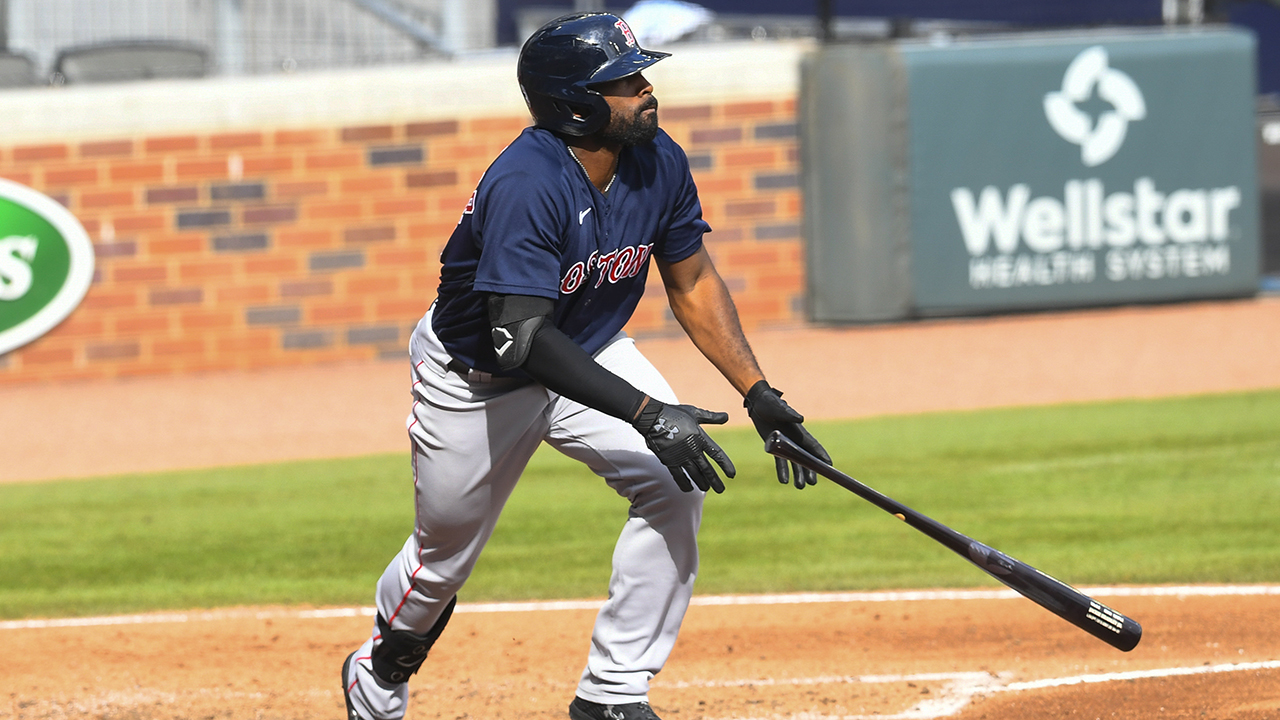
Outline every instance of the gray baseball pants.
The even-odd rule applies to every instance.
[[[378,580],[376,596],[377,611],[396,629],[422,634],[431,628],[469,576],[527,462],[542,441],[586,465],[631,504],[614,551],[608,597],[597,616],[587,660],[576,694],[585,699],[609,705],[647,700],[649,681],[663,666],[672,649],[691,596],[698,565],[696,537],[701,518],[703,492],[683,493],[631,425],[552,393],[537,383],[472,374],[467,378],[447,368],[450,358],[431,328],[430,311],[416,328],[410,343],[414,403],[406,424],[412,441],[416,507],[415,530]],[[346,681],[356,711],[371,720],[393,720],[403,717],[408,693],[406,684],[385,685],[373,675],[369,659],[380,634],[375,623],[372,634],[356,654]],[[594,356],[597,362],[663,403],[677,402],[671,387],[621,332]]]

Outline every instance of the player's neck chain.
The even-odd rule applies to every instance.
[[[573,151],[571,147],[565,146],[571,156],[583,171],[587,178],[589,183],[593,184],[590,175],[585,166]],[[615,168],[615,171],[604,188],[601,192],[604,195],[608,195],[613,183],[616,178],[617,173]]]

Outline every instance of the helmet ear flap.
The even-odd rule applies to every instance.
[[[595,94],[582,98],[587,102],[572,101],[533,91],[526,91],[526,100],[531,112],[539,126],[563,134],[579,137],[593,134],[606,126],[612,112],[603,97]]]

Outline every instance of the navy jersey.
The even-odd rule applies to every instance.
[[[590,354],[597,351],[626,324],[643,294],[651,255],[675,263],[697,252],[709,227],[702,219],[700,204],[684,151],[661,129],[653,142],[623,148],[609,193],[603,194],[593,186],[565,143],[546,129],[528,128],[502,152],[485,173],[442,254],[441,277],[432,328],[453,358],[480,371],[518,376],[519,371],[499,372],[491,339],[486,296],[491,293],[536,296],[555,300],[553,324]]]

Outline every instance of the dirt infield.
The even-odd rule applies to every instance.
[[[991,591],[810,597],[744,598],[753,604],[707,604],[732,598],[704,598],[690,610],[679,645],[650,693],[655,709],[668,720],[824,720],[838,718],[954,718],[958,720],[1045,720],[1065,718],[1209,718],[1216,720],[1260,720],[1280,717],[1280,637],[1275,619],[1280,608],[1280,587],[1164,589],[1167,594],[1105,597],[1104,601],[1144,622],[1146,636],[1136,650],[1122,654],[1021,598],[990,599]],[[267,718],[291,720],[343,717],[338,671],[345,655],[371,626],[364,614],[263,608],[112,619],[126,624],[0,628],[6,656],[0,718],[128,718],[142,720],[205,718]],[[462,606],[412,687],[411,718],[563,719],[583,661],[594,613],[582,603],[571,608]],[[1210,591],[1254,594],[1204,595]]]
[[[1144,623],[1145,639],[1131,654],[1118,652],[1025,600],[988,591],[765,598],[696,598],[675,653],[653,688],[652,703],[666,720],[825,720],[839,718],[1006,720],[1073,718],[1194,718],[1260,720],[1280,717],[1280,587],[1107,590],[1103,600]],[[1280,387],[1280,297],[1254,300],[837,329],[780,329],[751,333],[762,366],[795,406],[818,418]],[[78,621],[37,620],[0,623],[0,719],[339,718],[344,716],[337,670],[372,622],[360,609],[249,608]],[[405,395],[403,367],[391,362],[182,378],[132,379],[106,383],[0,388],[0,437],[24,451],[0,466],[0,480],[14,481],[402,450]],[[410,718],[563,718],[586,652],[594,603],[512,607],[463,605],[414,685]],[[683,339],[646,339],[640,344],[687,401],[729,411],[742,423],[740,403]]]

